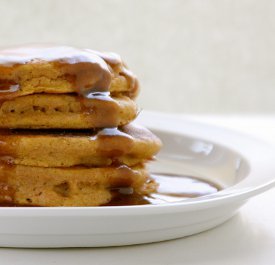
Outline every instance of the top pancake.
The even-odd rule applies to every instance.
[[[102,53],[87,49],[81,49],[65,46],[37,45],[35,46],[23,46],[4,50],[0,50],[0,96],[1,100],[9,99],[20,96],[38,93],[56,93],[60,94],[69,93],[77,93],[82,96],[87,97],[92,93],[101,92],[110,92],[112,96],[120,94],[135,98],[138,92],[138,83],[136,78],[129,70],[118,55],[111,53]]]

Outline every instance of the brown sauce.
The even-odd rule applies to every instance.
[[[0,73],[12,73],[13,80],[1,80],[0,74],[0,104],[7,100],[12,99],[20,95],[20,78],[17,74],[17,70],[20,65],[31,63],[49,62],[54,64],[55,67],[60,69],[63,74],[63,78],[72,84],[74,90],[81,105],[82,112],[86,115],[88,123],[92,113],[94,113],[93,117],[98,117],[92,124],[99,128],[113,126],[118,124],[120,108],[118,104],[110,95],[110,89],[112,77],[116,75],[123,76],[126,78],[129,87],[126,95],[132,97],[136,96],[138,89],[138,83],[137,79],[124,63],[118,55],[111,53],[104,53],[95,51],[88,49],[81,49],[65,46],[39,45],[32,46],[23,46],[4,50],[0,50]]]
[[[114,69],[120,75],[124,76],[128,81],[129,85],[129,90],[132,94],[138,84],[137,79],[124,63],[118,55],[111,53],[104,53],[95,51],[88,49],[81,49],[65,46],[38,45],[26,46],[3,50],[0,50],[0,66],[2,71],[11,73],[16,70],[19,66],[24,64],[45,62],[54,63],[55,67],[62,69],[63,77],[73,84],[74,91],[85,97],[91,93],[98,92],[108,92],[111,84],[112,76],[114,74]],[[14,73],[13,80],[1,80],[0,91],[14,92],[14,86],[18,84],[19,80]],[[12,90],[8,88],[12,86]]]
[[[8,80],[1,80],[0,78],[0,96],[6,93],[6,94],[10,93],[14,93],[18,91],[20,88],[18,84],[12,81]]]
[[[86,114],[88,122],[92,112],[97,117],[96,126],[100,128],[108,127],[112,124],[118,124],[119,110],[118,103],[111,97],[110,88],[113,76],[118,75],[125,77],[129,86],[129,91],[125,94],[130,97],[134,97],[137,93],[138,87],[138,81],[118,55],[109,53],[102,53],[86,49],[78,49],[70,47],[60,46],[41,46],[28,46],[4,50],[0,50],[0,72],[12,75],[14,80],[5,80],[0,78],[0,103],[18,96],[21,88],[19,74],[16,72],[19,66],[30,63],[50,62],[63,73],[63,78],[70,82],[81,105],[82,112]],[[133,193],[133,189],[129,188],[135,175],[135,171],[125,166],[117,165],[115,163],[111,166],[118,166],[119,170],[120,178],[114,179],[112,183],[114,199],[105,206],[113,206],[155,204],[171,203],[193,198],[204,196],[217,192],[221,189],[218,185],[193,177],[168,174],[152,174],[152,178],[159,184],[157,191],[149,196],[143,196]],[[69,133],[68,131],[46,130],[41,131],[29,130],[1,130],[0,135],[0,165],[1,169],[0,182],[0,201],[4,201],[9,206],[13,206],[14,195],[14,191],[8,183],[13,176],[13,171],[15,167],[13,165],[16,154],[17,146],[20,139],[20,134],[30,134],[31,138],[44,133],[55,133],[59,135],[65,135]],[[90,137],[89,132],[90,140],[98,140],[98,149],[101,155],[114,158],[127,153],[132,148],[133,142],[133,138],[122,130],[117,128],[107,128],[95,131]],[[78,135],[82,133],[78,130],[77,132],[71,132],[71,135]]]
[[[119,122],[120,112],[119,114],[120,108],[117,102],[110,96],[110,92],[90,92],[84,96],[78,95],[78,100],[81,104],[81,110],[86,116],[87,121],[89,122],[89,118],[98,128],[108,127],[111,125],[117,125]],[[91,114],[95,114],[93,116],[93,120],[91,120]]]
[[[101,130],[100,130],[94,138],[98,141],[98,145],[97,150],[102,156],[112,158],[122,156],[130,152],[134,144],[134,141],[132,136],[126,133],[125,133],[117,128],[105,128]]]
[[[214,183],[194,177],[182,175],[164,174],[157,173],[150,176],[159,184],[157,191],[149,196],[143,196],[133,193],[130,188],[128,190],[124,188],[114,190],[115,194],[113,200],[109,203],[103,206],[119,206],[142,205],[156,205],[176,202],[180,202],[185,200],[204,196],[212,194],[217,192],[223,189],[218,185]]]

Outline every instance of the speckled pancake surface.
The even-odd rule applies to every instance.
[[[123,164],[131,166],[143,163],[153,158],[155,154],[160,150],[161,142],[157,137],[144,127],[132,124],[118,128],[107,128],[98,130],[94,132],[91,130],[77,130],[71,131],[65,130],[59,130],[55,131],[51,130],[38,131],[32,130],[4,130],[0,131],[0,160],[8,162],[10,164],[16,164],[45,167],[69,167],[77,165],[83,165],[95,167],[102,166],[109,166],[115,164]]]
[[[11,49],[0,50],[0,91],[3,97],[8,98],[37,93],[69,93],[76,92],[80,95],[85,96],[90,93],[108,91],[112,94],[123,94],[133,98],[138,94],[138,82],[136,78],[117,54],[109,53],[102,53],[87,49],[81,49],[65,46],[41,45],[35,45],[31,46],[25,46],[10,48]]]
[[[121,205],[144,204],[143,197],[155,192],[158,185],[149,175],[145,167],[146,163],[154,158],[161,146],[161,141],[147,129],[132,123],[139,112],[135,99],[139,91],[139,82],[119,56],[113,53],[103,53],[88,49],[82,49],[65,46],[41,45],[29,45],[0,50],[0,206],[96,206],[117,205],[124,201]]]
[[[142,166],[129,168],[125,166],[100,168],[77,167],[65,168],[47,168],[16,165],[11,167],[6,165],[0,164],[0,205],[15,206],[98,206],[108,204],[118,193],[147,194],[155,191],[157,185],[154,181],[150,179],[147,171]]]
[[[120,96],[107,99],[106,100],[100,96],[89,99],[84,99],[81,101],[74,94],[62,94],[58,95],[50,94],[34,94],[15,98],[11,100],[4,101],[0,107],[0,128],[30,128],[39,129],[48,128],[77,129],[111,127],[121,126],[128,123],[135,118],[138,112],[136,104],[134,101],[125,96]]]

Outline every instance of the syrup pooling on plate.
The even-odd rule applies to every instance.
[[[209,181],[203,180],[199,178],[184,175],[166,174],[155,173],[151,175],[151,178],[157,182],[158,186],[157,191],[153,193],[148,196],[141,196],[137,194],[131,193],[129,189],[127,193],[124,189],[120,190],[116,188],[115,193],[113,200],[104,206],[114,206],[145,205],[149,204],[156,205],[176,202],[180,202],[185,200],[204,196],[212,194],[217,192],[223,189],[218,185]]]
[[[171,174],[159,174],[155,173],[157,174],[152,174],[152,177],[159,185],[157,192],[150,195],[148,201],[152,204],[164,203],[181,201],[185,199],[194,198],[200,197],[212,194],[217,192],[222,189],[220,186],[212,182],[198,178],[190,176]]]

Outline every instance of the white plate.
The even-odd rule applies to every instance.
[[[151,166],[153,171],[185,174],[197,176],[218,183],[226,188],[218,193],[199,198],[190,199],[175,203],[160,205],[128,206],[120,207],[101,207],[33,208],[0,208],[0,246],[13,247],[86,247],[113,246],[137,244],[154,242],[182,237],[204,231],[222,223],[234,215],[239,208],[250,198],[274,186],[275,172],[275,149],[261,141],[232,131],[170,116],[161,114],[144,112],[138,120],[151,129],[162,138],[164,145],[158,161]]]

